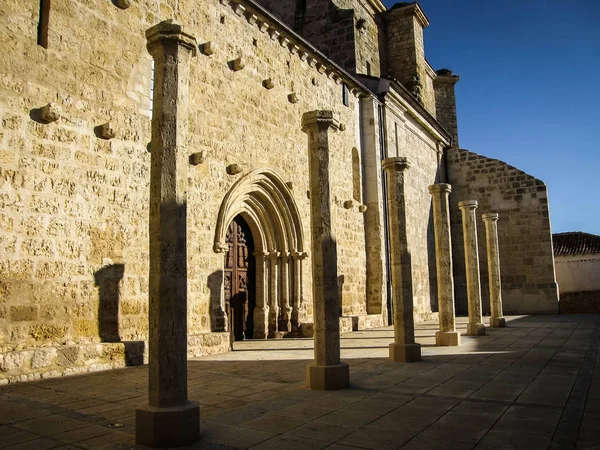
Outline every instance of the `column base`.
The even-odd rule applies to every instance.
[[[436,338],[436,346],[460,346],[461,337],[460,333],[456,331],[448,332],[438,331],[435,336]]]
[[[389,347],[389,353],[390,361],[397,362],[414,362],[421,361],[421,344],[400,344],[392,343]]]
[[[506,327],[506,322],[504,317],[499,317],[495,318],[490,318],[490,326],[494,328],[497,328]]]
[[[200,409],[198,403],[190,401],[182,406],[165,408],[142,405],[136,409],[135,426],[135,444],[155,448],[184,446],[200,439]]]
[[[314,390],[335,390],[344,389],[349,386],[349,368],[348,364],[341,362],[337,365],[326,365],[320,366],[313,362],[307,365],[307,388]]]
[[[485,329],[485,325],[482,323],[468,323],[467,326],[467,335],[470,336],[479,336],[484,335],[486,334]]]

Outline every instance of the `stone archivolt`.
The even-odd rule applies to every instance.
[[[250,227],[254,238],[257,269],[255,321],[254,338],[275,337],[278,333],[297,332],[299,311],[302,304],[302,262],[307,256],[304,246],[303,230],[298,208],[292,194],[281,177],[272,169],[258,169],[247,174],[235,183],[225,197],[219,210],[214,244],[214,252],[221,253],[227,249],[226,233],[230,223],[237,215],[241,215]]]

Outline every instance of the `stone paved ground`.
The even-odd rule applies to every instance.
[[[507,329],[491,329],[488,336],[473,338],[465,337],[465,319],[459,319],[459,328],[463,334],[463,345],[458,348],[437,348],[432,345],[436,323],[425,323],[418,326],[418,341],[423,344],[424,362],[408,364],[388,362],[385,358],[393,334],[391,328],[350,333],[344,336],[342,356],[351,366],[351,389],[334,392],[310,391],[304,388],[304,368],[311,355],[311,340],[289,340],[238,343],[235,352],[189,361],[189,397],[201,403],[202,441],[191,448],[316,449],[349,450],[359,448],[386,449],[539,449],[600,448],[600,366],[599,361],[600,315],[553,316],[510,317]],[[134,436],[134,407],[145,400],[147,367],[132,367],[121,370],[33,383],[0,387],[0,447],[12,449],[132,448]],[[110,428],[114,423],[123,424],[121,428]]]

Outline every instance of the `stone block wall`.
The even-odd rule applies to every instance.
[[[125,346],[127,341],[145,341],[148,331],[148,252],[149,156],[152,62],[143,32],[162,19],[175,19],[201,43],[214,43],[211,57],[201,53],[193,60],[190,93],[189,141],[186,152],[206,152],[205,163],[190,168],[188,197],[189,355],[229,349],[228,335],[212,332],[211,303],[222,296],[222,280],[215,276],[223,269],[223,255],[213,252],[217,214],[224,195],[238,179],[257,167],[273,169],[286,181],[299,208],[308,252],[310,248],[308,212],[307,135],[300,130],[302,113],[316,109],[333,109],[346,127],[332,136],[332,160],[339,177],[334,180],[340,275],[344,275],[343,309],[346,314],[365,314],[366,308],[364,217],[357,204],[347,210],[343,203],[352,198],[352,148],[361,148],[358,136],[358,98],[350,94],[350,106],[343,106],[341,78],[331,67],[301,50],[277,31],[234,5],[215,0],[197,1],[134,2],[124,11],[107,2],[52,2],[48,49],[37,45],[38,4],[12,1],[0,4],[0,47],[5,55],[0,62],[0,324],[0,343],[3,357],[0,378],[16,380],[23,374],[40,373],[27,355],[15,357],[22,365],[6,364],[6,356],[18,351],[33,355],[38,348],[78,348],[83,356],[70,366],[51,361],[42,368],[49,374],[67,373],[67,367],[93,370],[109,367],[102,354],[114,345]],[[303,297],[301,322],[312,318],[310,259],[302,272]],[[61,109],[57,122],[44,123],[40,108],[51,102]],[[101,137],[101,125],[109,122],[116,136],[109,139]],[[246,68],[232,71],[232,59],[243,57]],[[232,163],[242,166],[242,173],[229,175],[227,169]],[[126,357],[113,357],[113,366],[126,363]],[[274,89],[265,89],[263,82],[271,77]]]
[[[498,227],[503,305],[505,314],[556,313],[558,309],[558,295],[555,277],[547,188],[543,182],[503,162],[461,149],[451,148],[447,153],[448,180],[452,187],[450,198],[456,303],[457,313],[465,314],[467,310],[466,281],[461,217],[458,202],[464,200],[475,200],[479,202],[477,221],[482,290],[483,310],[489,312],[489,294],[487,282],[487,256],[485,244],[485,227],[480,215],[487,212],[499,212]]]
[[[411,167],[405,171],[407,220],[407,236],[412,258],[413,289],[415,312],[420,319],[430,319],[431,313],[437,311],[437,291],[435,249],[435,241],[433,231],[433,220],[431,206],[431,197],[428,191],[428,186],[439,181],[440,163],[436,140],[418,123],[411,117],[389,103],[386,112],[386,121],[388,140],[387,153],[389,157],[394,156],[407,157]]]
[[[432,116],[436,117],[435,94],[433,83],[436,76],[433,70],[425,58],[423,30],[429,23],[417,4],[411,4],[406,6],[391,9],[384,14],[387,55],[387,69],[384,73],[396,79],[412,92],[414,87],[413,78],[416,74],[420,77],[422,104]]]

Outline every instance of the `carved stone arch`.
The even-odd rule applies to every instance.
[[[302,290],[302,262],[307,255],[304,246],[303,228],[298,208],[291,192],[281,177],[275,172],[269,169],[260,169],[249,173],[238,180],[224,197],[218,215],[213,248],[218,254],[227,250],[226,235],[230,223],[238,215],[242,215],[250,227],[254,238],[256,265],[256,306],[254,310],[254,338],[274,337],[298,330],[298,311],[303,301]]]

